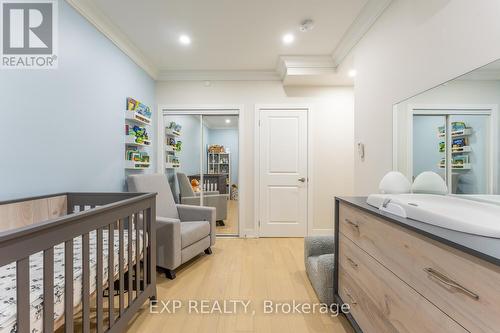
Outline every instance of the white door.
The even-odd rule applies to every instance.
[[[260,187],[259,191],[260,201],[260,237],[304,237],[307,232],[307,199],[308,173],[307,166],[308,155],[307,110],[260,110],[260,128],[259,132],[260,150],[260,164],[259,177]]]

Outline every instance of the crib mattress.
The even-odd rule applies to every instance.
[[[16,265],[13,263],[0,268],[0,333],[17,331],[16,318]],[[30,309],[31,327],[30,332],[35,333],[43,331],[43,253],[40,252],[30,256]],[[56,321],[64,316],[64,243],[54,246],[54,320]],[[79,237],[74,239],[74,256],[73,263],[74,285],[74,307],[78,306],[82,300],[82,239]],[[96,289],[96,267],[97,263],[96,250],[96,241],[97,235],[95,231],[89,234],[90,264],[90,292],[93,293]],[[103,233],[103,286],[108,280],[108,233],[106,229]],[[119,273],[119,261],[118,257],[119,247],[119,232],[115,229],[114,242],[114,275]],[[128,263],[128,237],[127,230],[124,230],[124,268]],[[132,237],[132,257],[135,258],[135,252],[136,234],[134,229]],[[143,248],[143,237],[139,236],[139,241],[141,252]]]

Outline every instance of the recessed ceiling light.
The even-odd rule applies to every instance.
[[[179,42],[184,45],[188,45],[191,44],[191,38],[189,36],[185,35],[181,35],[179,38]]]
[[[225,120],[226,124],[230,124],[231,122],[231,120],[229,119],[227,119]]]
[[[293,42],[295,38],[295,36],[293,34],[289,33],[287,34],[285,34],[282,39],[284,44],[289,44],[293,43]]]
[[[351,69],[350,71],[349,69],[348,76],[351,77],[355,77],[357,75],[357,71],[355,69]]]

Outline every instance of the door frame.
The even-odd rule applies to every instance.
[[[244,132],[246,121],[243,105],[225,104],[174,104],[172,105],[158,105],[157,120],[157,131],[156,135],[157,149],[156,153],[157,163],[157,172],[163,173],[164,162],[163,135],[164,123],[163,119],[165,114],[187,115],[239,115],[238,126],[238,178],[239,182],[238,187],[238,237],[242,237],[244,230],[244,218],[247,207],[246,200],[248,188],[244,176],[245,167],[242,158],[247,153],[243,144]],[[229,237],[224,235],[218,235],[218,237]],[[203,157],[200,163],[203,168]],[[204,151],[203,146],[201,151]]]
[[[406,118],[407,142],[405,147],[407,152],[406,161],[406,173],[410,180],[413,174],[413,120],[415,115],[441,115],[445,116],[452,115],[486,115],[490,116],[489,130],[490,132],[490,139],[488,143],[488,170],[487,174],[488,186],[488,191],[495,194],[498,190],[498,167],[497,162],[499,157],[498,152],[495,146],[498,141],[498,105],[494,104],[409,104],[404,115]],[[398,159],[398,149],[400,149],[398,142],[398,117],[401,117],[401,111],[394,107],[393,112],[393,169],[399,172]],[[448,161],[452,156],[447,156]],[[448,190],[451,191],[451,186]]]
[[[305,104],[256,104],[254,112],[254,169],[254,223],[255,237],[260,237],[260,151],[260,130],[261,110],[283,111],[296,110],[303,110],[307,112],[307,181],[307,209],[306,236],[313,234],[313,177],[312,138],[312,105]]]

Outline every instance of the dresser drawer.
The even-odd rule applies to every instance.
[[[442,332],[467,332],[463,328],[384,267],[344,236],[340,235],[339,254],[339,294],[344,302],[351,304],[351,312],[364,333],[403,332],[429,333]]]
[[[339,218],[339,232],[347,237],[444,312],[471,332],[499,332],[500,322],[500,271],[499,267],[435,241],[375,216],[359,210],[349,205],[341,204]]]

